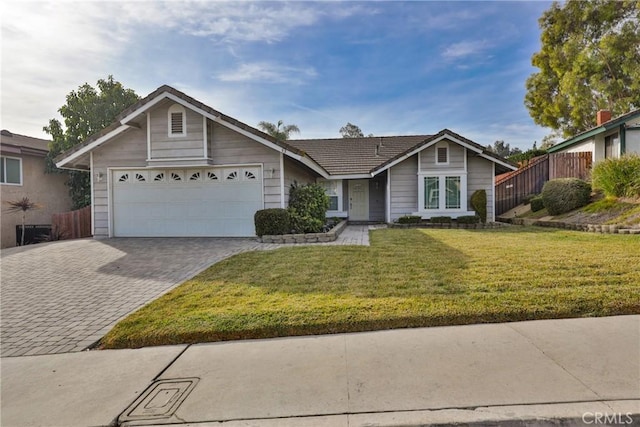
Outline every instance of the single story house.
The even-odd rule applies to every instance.
[[[91,175],[92,209],[92,229],[95,237],[254,236],[253,217],[256,211],[265,208],[283,208],[287,206],[289,188],[292,183],[322,183],[330,197],[328,216],[348,217],[352,221],[393,221],[404,215],[419,215],[425,218],[444,215],[454,217],[473,214],[468,201],[475,190],[486,189],[488,218],[494,220],[494,176],[517,167],[478,144],[446,129],[432,135],[339,139],[279,141],[264,133],[208,106],[169,86],[162,86],[120,114],[113,124],[57,158],[57,167],[89,171]]]
[[[640,108],[613,119],[610,111],[603,110],[597,111],[596,126],[559,143],[548,149],[548,153],[561,153],[592,152],[592,163],[608,158],[617,158],[626,153],[635,153],[640,154]]]
[[[13,133],[4,129],[0,133],[0,184],[2,205],[1,226],[1,248],[14,247],[17,243],[16,226],[22,224],[22,213],[7,213],[8,205],[4,202],[20,200],[25,197],[38,204],[39,208],[28,212],[26,216],[26,225],[50,225],[53,213],[65,212],[71,210],[72,202],[65,184],[68,178],[67,174],[45,174],[45,167],[49,141]]]

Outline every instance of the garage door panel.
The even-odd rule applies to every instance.
[[[115,236],[141,237],[250,236],[255,235],[253,217],[256,211],[263,208],[263,196],[262,181],[258,179],[260,169],[254,167],[248,176],[243,168],[228,168],[237,171],[237,180],[207,179],[211,174],[205,169],[164,172],[160,171],[145,171],[147,177],[161,177],[159,181],[148,179],[144,182],[134,181],[137,172],[129,172],[129,181],[118,181],[125,174],[122,170],[114,172],[113,181],[113,223]],[[226,170],[218,168],[213,171],[216,176],[225,176]],[[183,178],[180,182],[171,180],[172,173]],[[183,177],[199,176],[200,179],[188,180]]]

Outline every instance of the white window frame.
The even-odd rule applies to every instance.
[[[440,165],[449,165],[450,161],[450,150],[449,143],[445,141],[439,141],[435,146],[435,164]],[[446,150],[446,162],[439,162],[439,159],[438,152],[440,148],[445,148]]]
[[[463,171],[428,171],[418,173],[418,195],[419,211],[414,214],[428,217],[429,216],[445,215],[454,217],[462,215],[470,215],[474,214],[467,211],[467,173]],[[438,209],[425,209],[425,195],[424,193],[425,185],[424,181],[426,177],[437,177],[439,189],[439,205]],[[460,177],[460,208],[446,209],[446,177]]]
[[[347,212],[343,210],[343,180],[332,180],[318,179],[317,182],[320,185],[325,189],[325,193],[329,196],[337,196],[337,202],[338,210],[327,210],[327,215],[340,217],[341,216],[347,216]],[[326,191],[328,191],[327,183],[335,183],[336,187],[336,194],[330,194]]]
[[[18,186],[23,186],[23,165],[22,158],[9,156],[3,156],[0,156],[3,166],[4,176],[2,176],[2,180],[1,185]],[[6,159],[18,160],[19,164],[19,183],[8,183],[6,178],[7,174]]]
[[[173,138],[179,137],[183,137],[187,136],[186,117],[186,111],[185,107],[179,104],[174,104],[169,107],[167,115],[168,121],[168,137]],[[172,114],[181,112],[182,116],[182,133],[172,133]]]

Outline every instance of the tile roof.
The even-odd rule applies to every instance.
[[[409,136],[396,136],[374,137],[325,139],[287,140],[288,144],[302,151],[309,157],[324,168],[330,175],[359,174],[367,174],[382,164],[400,155],[431,136],[429,135],[413,135]]]
[[[257,129],[237,120],[218,111],[172,87],[167,85],[163,85],[151,93],[123,111],[117,116],[112,124],[91,136],[81,143],[76,145],[58,156],[55,160],[58,162],[70,156],[74,153],[89,145],[93,142],[113,131],[121,126],[121,120],[133,113],[166,92],[171,94],[202,110],[223,120],[237,127],[290,151],[297,154],[302,154],[296,149],[286,143],[281,142],[269,135]]]
[[[0,144],[12,145],[18,147],[24,147],[39,150],[46,152],[50,151],[49,150],[48,145],[50,141],[48,140],[37,138],[27,136],[13,133],[7,130],[3,129],[0,133]]]

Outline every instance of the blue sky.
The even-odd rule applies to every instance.
[[[2,4],[2,128],[32,136],[47,137],[41,129],[64,103],[66,94],[86,81],[92,84],[110,74],[143,97],[163,84],[169,84],[212,107],[253,126],[262,120],[298,124],[301,138],[339,137],[339,128],[349,121],[376,135],[433,134],[446,127],[485,146],[499,139],[525,150],[551,132],[534,124],[524,105],[525,79],[536,70],[530,64],[531,55],[539,49],[538,19],[550,2],[258,2],[99,2],[6,2]]]

